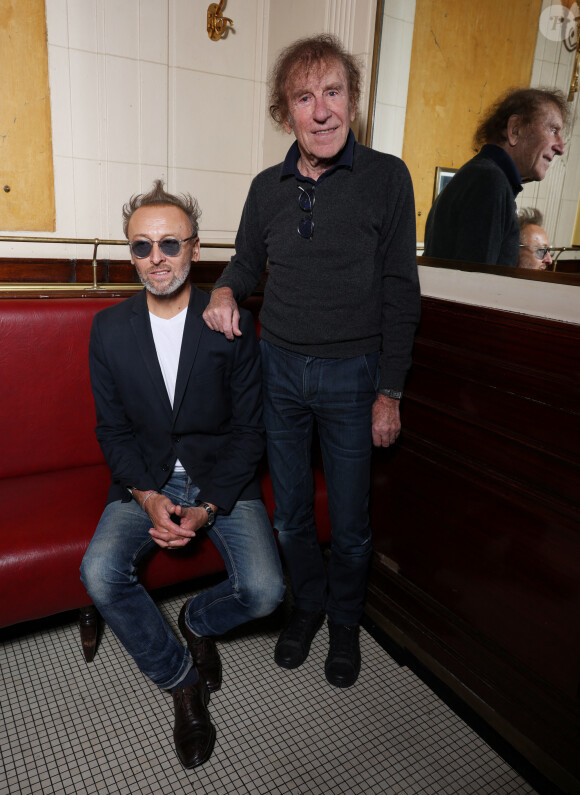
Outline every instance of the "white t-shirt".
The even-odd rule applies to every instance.
[[[149,312],[153,337],[160,366],[170,401],[173,408],[177,374],[187,311],[187,307],[171,319],[161,318]],[[183,472],[184,468],[178,459],[174,468],[174,472]]]

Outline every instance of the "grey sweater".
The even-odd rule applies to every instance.
[[[266,169],[253,180],[243,211],[235,245],[237,250],[215,287],[229,286],[239,302],[253,293],[268,263],[268,276],[261,315],[262,337],[277,346],[311,356],[342,359],[381,350],[380,387],[402,389],[411,361],[413,340],[420,313],[413,189],[408,171],[401,160],[354,143],[352,165],[341,165],[325,174],[315,183],[287,170],[292,148],[283,168],[279,165]],[[313,210],[314,231],[311,239],[303,239],[296,230],[305,213],[299,206],[299,185],[314,185],[315,199]]]
[[[428,215],[425,233],[425,256],[512,267],[517,266],[519,247],[519,231],[515,198],[521,187],[519,174],[510,156],[499,147],[487,143],[481,151],[461,168],[438,196]]]

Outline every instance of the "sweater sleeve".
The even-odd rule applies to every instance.
[[[425,234],[425,255],[435,257],[483,264],[516,266],[517,262],[517,250],[519,235],[513,191],[504,172],[492,161],[476,156],[460,170],[437,198],[428,215]]]
[[[243,209],[240,223],[235,242],[235,253],[215,285],[215,289],[222,287],[228,287],[232,289],[235,298],[238,303],[244,300],[252,294],[259,283],[266,267],[267,257],[267,252],[263,234],[259,220],[259,215],[256,197],[257,189],[255,178],[251,186]]]
[[[420,315],[420,292],[417,267],[414,195],[410,175],[405,165],[401,162],[400,179],[389,180],[388,197],[389,212],[386,217],[382,253],[383,262],[382,273],[383,300],[382,305],[382,343],[379,388],[402,390],[411,364],[414,338]]]

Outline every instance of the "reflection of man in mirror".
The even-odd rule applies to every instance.
[[[521,211],[518,215],[518,221],[520,232],[519,254],[517,267],[527,269],[552,270],[552,261],[547,234],[542,227],[543,217],[540,211],[535,208],[529,208]]]
[[[420,309],[413,193],[409,172],[401,160],[358,144],[351,129],[360,95],[361,74],[355,58],[332,36],[322,35],[297,41],[281,52],[271,76],[269,109],[274,121],[295,139],[283,163],[264,170],[253,180],[244,208],[232,260],[218,281],[203,317],[211,328],[231,338],[239,334],[237,303],[253,293],[269,263],[262,313],[261,349],[268,456],[276,506],[274,520],[295,596],[295,609],[276,646],[274,658],[279,666],[293,670],[305,662],[313,639],[327,615],[330,641],[324,676],[332,686],[349,687],[357,680],[360,667],[359,627],[372,548],[369,510],[371,445],[386,447],[394,443],[400,432],[399,406]],[[312,436],[316,424],[321,444],[332,527],[332,547],[328,573],[317,540],[313,511],[313,484],[310,460]]]
[[[529,88],[512,91],[500,98],[489,110],[478,126],[474,136],[475,149],[481,146],[480,151],[458,171],[434,202],[427,219],[425,235],[425,256],[515,267],[518,261],[519,235],[515,198],[522,189],[522,183],[543,180],[554,157],[564,153],[562,131],[568,117],[567,101],[561,91]]]

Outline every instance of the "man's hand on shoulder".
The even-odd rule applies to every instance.
[[[241,332],[239,326],[240,315],[237,304],[234,298],[232,290],[228,287],[222,287],[216,289],[212,292],[210,302],[203,314],[203,318],[209,328],[222,333],[230,340],[234,340],[234,336],[241,336]]]
[[[378,395],[372,410],[372,429],[373,445],[380,447],[387,447],[394,443],[400,434],[401,428],[401,424],[399,408],[400,401],[383,395]]]
[[[203,528],[208,522],[208,513],[203,506],[191,506],[187,507],[181,506],[176,506],[175,511],[175,517],[173,521],[179,520],[179,531],[189,534],[195,535],[199,529]],[[217,506],[207,503],[213,511],[215,516],[218,510]]]

